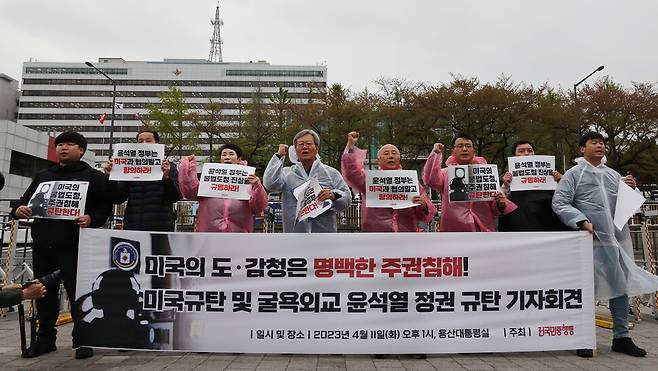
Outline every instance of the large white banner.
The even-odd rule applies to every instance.
[[[419,206],[413,203],[413,197],[420,194],[418,178],[417,172],[413,170],[366,170],[366,203],[369,208],[389,208],[398,209]]]
[[[120,143],[115,145],[112,161],[113,166],[109,176],[109,180],[124,181],[154,181],[161,180],[163,176],[162,165],[164,158],[164,144],[149,144],[143,143],[139,144],[131,143]]]
[[[243,200],[250,200],[249,190],[251,186],[248,183],[247,176],[255,174],[256,167],[253,167],[240,165],[213,163],[205,163],[203,166],[198,191],[198,196],[212,197]]]
[[[537,190],[556,190],[557,184],[553,176],[555,169],[555,156],[535,155],[537,156],[517,156],[508,158],[508,168],[512,176],[512,181],[510,185],[510,191]]]
[[[280,353],[447,353],[532,351],[595,348],[592,246],[591,234],[583,232],[521,233],[460,233],[262,234],[200,233],[166,233],[89,229],[81,229],[76,302],[83,318],[77,325],[77,344],[100,347],[194,351]]]
[[[32,211],[32,218],[42,218],[57,219],[74,220],[84,215],[86,198],[89,182],[85,181],[48,181],[39,184],[35,192],[31,197],[27,205]]]

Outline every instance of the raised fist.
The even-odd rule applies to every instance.
[[[348,133],[347,138],[347,142],[346,147],[349,149],[351,149],[355,147],[357,142],[359,138],[359,133],[355,131],[351,131],[353,132]]]
[[[284,144],[279,144],[278,150],[277,154],[280,156],[286,156],[288,152],[288,145]]]

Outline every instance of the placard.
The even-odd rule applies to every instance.
[[[327,210],[329,210],[333,204],[331,200],[326,200],[322,202],[318,201],[317,198],[322,189],[318,181],[317,177],[314,176],[306,182],[294,189],[293,194],[297,200],[296,216],[297,215],[296,221],[300,222],[308,218],[313,218],[318,216]]]
[[[250,196],[249,191],[251,187],[247,179],[248,176],[255,174],[255,167],[231,164],[211,163],[205,163],[203,166],[198,189],[198,196],[222,198],[242,200],[249,200]]]
[[[557,184],[553,176],[555,169],[555,156],[535,155],[537,156],[517,156],[508,158],[508,170],[512,175],[512,181],[510,185],[510,191],[541,190],[556,190]]]
[[[420,195],[420,191],[417,172],[413,170],[366,170],[366,203],[369,208],[389,208],[398,209],[419,206],[413,203],[414,196]]]
[[[89,182],[73,181],[49,181],[40,183],[35,192],[30,199],[27,205],[32,211],[32,218],[40,218],[59,219],[74,220],[84,215],[86,198]]]
[[[489,201],[494,199],[496,194],[499,190],[499,181],[497,165],[487,164],[473,164],[471,165],[457,165],[448,167],[449,189],[449,202],[458,202]]]
[[[112,169],[110,173],[109,179],[119,181],[155,181],[162,180],[163,174],[161,167],[164,159],[164,144],[147,144],[121,143],[115,145],[112,161]]]

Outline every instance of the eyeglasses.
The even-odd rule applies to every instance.
[[[295,146],[299,148],[305,148],[305,147],[309,148],[315,146],[315,143],[313,142],[297,142]]]
[[[462,148],[471,149],[473,148],[473,145],[471,144],[458,144],[454,146],[455,148],[462,149]]]

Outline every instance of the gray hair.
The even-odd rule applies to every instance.
[[[319,136],[314,130],[310,129],[303,129],[296,134],[293,139],[293,145],[296,145],[299,138],[306,135],[312,135],[314,142],[316,146],[319,146],[319,140],[320,142]]]

